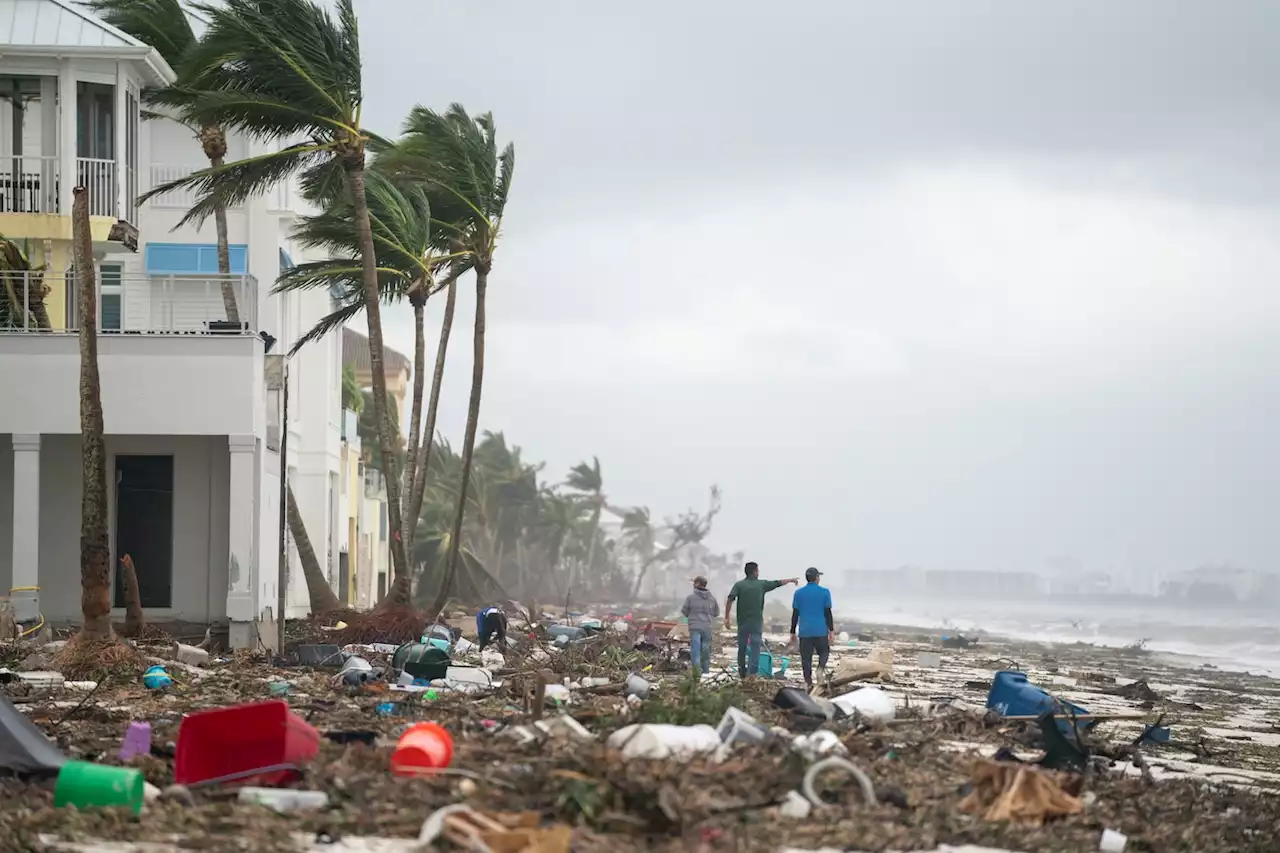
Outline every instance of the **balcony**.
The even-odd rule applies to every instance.
[[[248,275],[151,275],[122,273],[117,265],[103,264],[98,274],[97,303],[99,331],[106,334],[215,335],[258,335],[258,288],[256,278]],[[44,288],[52,329],[40,329],[32,312],[10,311],[5,314],[8,323],[0,328],[0,332],[55,333],[78,330],[77,307],[79,294],[72,275],[58,273],[11,273],[0,276],[0,298],[8,299],[7,292],[11,289],[19,305],[30,305],[33,292]],[[223,284],[229,284],[235,297],[240,319],[240,324],[227,323],[223,295]],[[52,316],[58,303],[65,307],[62,317]]]
[[[195,172],[208,168],[208,164],[198,165],[153,164],[150,169],[150,187],[157,187],[167,183],[185,178]],[[190,210],[198,200],[194,191],[187,189],[179,189],[155,196],[147,202],[149,207],[157,208]],[[237,204],[227,209],[240,209],[243,205]]]

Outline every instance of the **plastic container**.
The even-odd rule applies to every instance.
[[[731,706],[725,712],[716,730],[723,743],[760,743],[770,738],[770,732],[768,728],[749,714]]]
[[[409,727],[400,738],[391,759],[391,772],[401,776],[415,776],[448,766],[452,759],[454,748],[452,738],[446,729],[434,722],[421,722]]]
[[[625,684],[624,693],[627,695],[634,695],[641,700],[647,699],[652,691],[653,685],[646,679],[639,675],[633,673],[628,675]]]
[[[768,678],[772,678],[773,672],[773,657],[771,652],[766,651],[762,651],[759,656],[757,670],[758,675]]]
[[[1041,688],[1029,682],[1025,673],[1014,671],[1000,671],[994,676],[985,707],[996,711],[1003,716],[1037,716],[1046,712],[1088,715],[1087,709],[1067,703],[1059,703]],[[1059,719],[1058,726],[1065,732],[1071,729],[1071,719]],[[1082,729],[1094,724],[1094,720],[1079,720],[1077,726]]]
[[[237,800],[241,803],[263,805],[281,813],[300,810],[323,808],[329,804],[326,792],[290,789],[251,787],[243,787],[239,791]]]
[[[666,724],[632,724],[616,731],[607,740],[608,747],[620,749],[624,759],[665,759],[673,757],[682,758],[716,750],[722,745],[720,736],[715,729],[708,725],[685,726]]]
[[[163,666],[156,665],[149,668],[143,674],[142,680],[145,687],[155,690],[167,688],[173,684],[172,679]]]
[[[863,687],[830,700],[847,715],[851,716],[856,713],[866,720],[877,722],[886,722],[895,718],[896,708],[892,698],[878,687]]]
[[[144,799],[144,778],[138,769],[108,766],[76,761],[70,761],[63,765],[58,775],[54,795],[54,807],[73,806],[77,808],[102,807],[127,807],[136,815],[141,812]]]
[[[126,762],[138,755],[149,755],[151,748],[152,730],[149,722],[141,721],[133,721],[128,726],[118,756],[120,761]]]
[[[190,784],[280,764],[303,764],[315,756],[321,739],[317,730],[291,711],[282,699],[209,710],[188,715],[181,721],[175,753],[174,781],[179,784]],[[278,785],[296,775],[292,770],[267,771],[256,779],[263,786]],[[243,784],[248,776],[237,780]]]
[[[557,638],[563,636],[570,640],[578,639],[585,636],[586,632],[582,627],[559,625],[553,625],[546,628],[547,635],[553,638]]]
[[[401,645],[395,652],[392,659],[392,664],[395,669],[405,671],[416,677],[428,679],[443,678],[450,662],[450,658],[448,653],[426,643],[412,642]]]

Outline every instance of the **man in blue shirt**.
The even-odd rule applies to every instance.
[[[832,611],[832,598],[829,590],[817,583],[822,573],[813,566],[805,571],[806,586],[796,590],[793,595],[793,610],[791,622],[791,639],[794,644],[798,631],[800,653],[804,678],[808,688],[812,690],[812,656],[816,650],[819,657],[819,667],[824,670],[827,665],[831,644],[834,640],[834,625]]]
[[[490,642],[496,635],[498,645],[505,652],[507,648],[506,628],[508,623],[506,615],[500,607],[490,606],[479,610],[476,618],[479,650],[483,651]]]

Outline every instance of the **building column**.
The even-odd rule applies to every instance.
[[[13,507],[11,592],[3,591],[11,595],[15,620],[21,622],[34,622],[40,618],[39,592],[40,470],[40,455],[41,437],[37,434],[13,434],[12,438],[13,456]]]
[[[127,85],[126,62],[117,60],[117,78],[114,91],[115,101],[115,110],[114,173],[115,177],[114,196],[115,215],[117,219],[125,219],[129,207],[126,200],[128,180],[125,171],[128,163],[127,144],[130,117],[127,114]]]
[[[254,535],[258,498],[255,478],[257,441],[254,435],[229,435],[229,519],[228,532],[229,558],[226,609],[230,627],[230,641],[233,648],[256,647],[258,638],[256,623],[262,603],[258,601],[258,564]]]
[[[58,140],[60,160],[60,172],[58,196],[58,213],[64,216],[70,216],[74,197],[73,190],[80,179],[76,168],[77,150],[77,89],[72,59],[64,59],[60,62],[58,79],[59,99],[59,131]]]

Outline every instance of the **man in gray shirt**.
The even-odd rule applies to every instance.
[[[708,591],[706,577],[699,576],[693,580],[694,590],[686,599],[681,609],[681,613],[688,618],[691,647],[691,659],[692,669],[695,674],[709,674],[713,642],[712,627],[714,619],[719,616],[719,608],[715,597]]]

